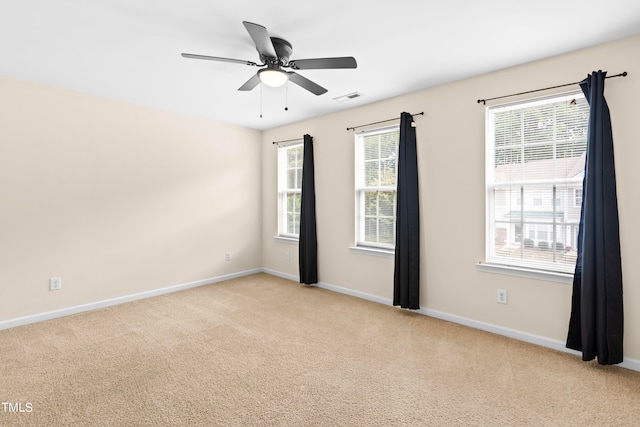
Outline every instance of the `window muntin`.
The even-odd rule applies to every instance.
[[[399,135],[399,126],[363,132],[356,135],[356,245],[360,246],[393,249],[395,245],[397,176],[397,166]]]
[[[278,211],[279,221],[278,230],[279,236],[296,238],[299,236],[300,218],[302,176],[303,158],[303,144],[299,143],[291,145],[280,146],[278,150],[279,159],[278,170],[279,174],[278,185],[278,191],[279,207]]]
[[[487,108],[487,262],[491,263],[560,272],[573,272],[576,259],[577,235],[581,208],[575,204],[581,192],[585,158],[589,107],[582,94],[574,93],[568,95],[495,107]]]

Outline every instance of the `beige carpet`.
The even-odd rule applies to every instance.
[[[518,426],[587,426],[640,425],[640,373],[616,367],[602,367],[573,356],[412,313],[258,273],[248,277],[0,332],[0,402],[20,403],[24,411],[28,402],[32,412],[12,413],[0,404],[0,426],[275,426]]]

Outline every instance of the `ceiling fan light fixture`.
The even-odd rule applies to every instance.
[[[258,71],[258,75],[261,81],[268,86],[273,87],[281,87],[286,83],[288,79],[288,75],[285,71],[273,69],[263,69]]]

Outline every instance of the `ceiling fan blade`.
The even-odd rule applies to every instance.
[[[250,91],[256,87],[260,82],[260,80],[257,74],[252,77],[246,82],[237,90],[242,91]]]
[[[317,95],[325,94],[328,90],[322,87],[310,80],[294,72],[286,72],[289,76],[289,80],[307,90]]]
[[[185,53],[182,53],[181,56],[185,58],[198,59],[210,60],[214,61],[227,62],[236,63],[254,66],[259,65],[251,61],[242,60],[227,58],[218,57],[201,55]]]
[[[276,52],[270,37],[265,27],[251,22],[243,21],[243,24],[249,33],[260,55],[265,57],[272,58],[277,58]]]
[[[335,57],[333,58],[325,58],[303,59],[293,60],[289,62],[288,66],[294,69],[334,69],[357,68],[357,63],[354,57]]]

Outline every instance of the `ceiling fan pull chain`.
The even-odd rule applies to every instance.
[[[288,80],[287,83],[285,85],[285,106],[284,110],[287,111],[288,111]]]
[[[262,86],[264,85],[260,84],[260,118],[262,118]]]

